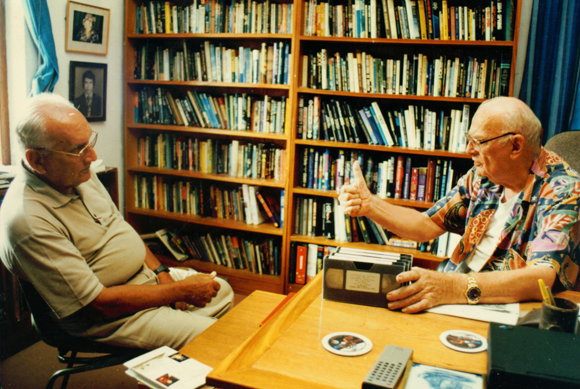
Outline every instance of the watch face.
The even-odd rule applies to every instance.
[[[468,299],[474,301],[478,300],[481,296],[481,290],[477,287],[473,287],[468,289],[467,294]]]

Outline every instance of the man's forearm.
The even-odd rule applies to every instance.
[[[468,282],[465,274],[457,273],[443,273],[415,267],[411,270],[397,275],[397,282],[402,283],[411,282],[409,286],[404,286],[388,293],[389,309],[398,309],[402,308],[404,313],[414,313],[443,304],[467,304],[467,299],[464,294],[467,289]],[[477,273],[473,275],[482,293],[479,302],[491,304],[511,303],[530,300],[541,300],[541,295],[538,284],[538,279],[543,279],[547,286],[553,285],[556,275],[555,269],[545,266],[533,266],[528,268],[515,270]]]
[[[390,231],[403,238],[410,239],[421,242],[426,242],[439,236],[445,232],[438,226],[426,215],[413,209],[394,205],[382,200],[377,196],[373,195],[371,198],[371,211],[367,216]]]
[[[146,250],[145,263],[149,269],[154,270],[158,268],[161,264],[155,255],[151,252],[149,248],[145,244]],[[161,284],[173,282],[173,280],[168,272],[162,272],[157,275],[159,280]]]
[[[538,280],[542,278],[547,286],[553,286],[557,275],[555,270],[548,266],[542,266],[538,265],[516,270],[477,273],[474,275],[482,292],[481,303],[507,303],[531,300],[542,300],[542,296],[539,287]]]
[[[108,288],[104,288],[100,294],[86,309],[91,312],[92,317],[97,320],[108,319],[129,315],[146,309],[169,305],[176,302],[184,300],[180,290],[175,283],[169,283],[152,286],[150,285],[124,285]]]
[[[215,272],[208,274],[197,274],[178,281],[167,283],[161,283],[157,285],[122,285],[105,288],[100,293],[86,308],[86,312],[95,320],[109,319],[129,315],[146,309],[169,305],[173,303],[182,302],[200,307],[204,306],[215,296],[220,289],[220,284],[214,280]]]

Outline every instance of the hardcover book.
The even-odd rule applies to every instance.
[[[127,368],[126,374],[144,383],[153,388],[160,389],[165,389],[170,386],[176,389],[192,389],[200,387],[204,385],[206,381],[206,376],[214,369],[194,359],[188,357],[167,346],[164,346],[160,348],[144,354],[123,364]]]

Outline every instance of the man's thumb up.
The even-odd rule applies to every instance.
[[[354,183],[356,185],[362,185],[366,187],[366,181],[361,169],[360,164],[358,160],[357,160],[353,162]]]

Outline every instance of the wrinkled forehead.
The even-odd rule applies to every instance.
[[[71,107],[57,107],[43,106],[45,118],[45,122],[47,133],[50,139],[59,144],[79,144],[87,141],[91,133],[91,127],[82,114],[77,110]]]
[[[484,137],[493,136],[500,134],[503,132],[502,120],[499,116],[488,109],[481,109],[476,112],[473,118],[470,126],[469,133],[472,136],[484,138]]]

